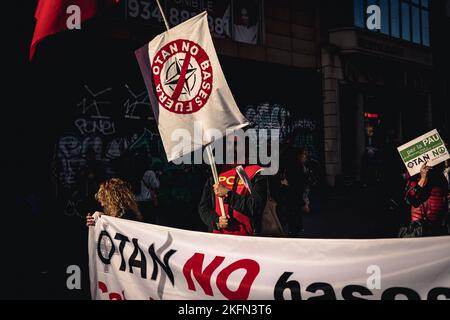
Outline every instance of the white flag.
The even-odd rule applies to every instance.
[[[136,55],[144,78],[167,157],[171,161],[190,153],[212,142],[215,138],[208,134],[212,128],[220,131],[222,137],[228,132],[242,128],[249,124],[237,107],[222,71],[211,37],[206,11],[157,36],[147,45],[137,50]],[[177,129],[184,129],[186,134],[190,134],[190,139],[177,139],[171,135]],[[201,124],[202,132],[194,132],[194,123]]]

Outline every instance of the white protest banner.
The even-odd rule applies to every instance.
[[[397,148],[410,176],[413,176],[420,172],[421,168],[426,162],[428,166],[434,166],[450,158],[450,156],[444,142],[441,138],[437,130],[435,129]]]
[[[89,231],[89,252],[91,291],[93,299],[119,300],[142,299],[191,299],[195,300],[224,299],[252,300],[295,299],[421,299],[425,300],[450,299],[450,237],[407,239],[347,240],[293,239],[242,237],[195,232],[176,229],[102,216]]]
[[[168,160],[172,161],[203,147],[220,138],[233,131],[244,127],[249,124],[238,108],[224,76],[212,41],[207,19],[207,13],[204,12],[192,18],[155,37],[149,44],[137,50],[136,55],[148,92]],[[201,124],[201,129],[195,129],[194,124]],[[183,137],[178,136],[183,132]]]

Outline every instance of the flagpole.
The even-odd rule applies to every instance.
[[[214,157],[211,146],[210,144],[206,146],[206,148],[210,165],[212,171],[213,177],[215,184],[219,184],[218,174]],[[167,19],[161,5],[159,0],[156,0],[157,4],[158,7],[164,22],[167,32],[170,28]],[[226,217],[224,205],[223,200],[223,198],[219,197],[218,196],[221,213],[221,217]]]
[[[159,0],[156,0],[159,10],[162,16],[163,20],[165,24],[166,29],[169,30],[170,28],[170,27],[167,21],[166,17]]]
[[[217,170],[215,161],[211,146],[210,144],[206,146],[206,148],[212,172],[215,183],[216,184],[220,183],[219,182]],[[223,200],[223,198],[219,197],[218,196],[219,202],[219,204],[221,212],[222,217],[226,217],[224,205]]]

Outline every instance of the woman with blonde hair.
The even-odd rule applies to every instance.
[[[144,221],[138,207],[135,196],[131,190],[131,186],[126,182],[117,178],[112,178],[101,184],[99,189],[95,196],[96,200],[99,202],[103,209],[103,212],[98,212],[99,215],[103,214],[114,217],[138,221]],[[90,214],[86,216],[87,226],[91,226],[95,225],[95,218]]]

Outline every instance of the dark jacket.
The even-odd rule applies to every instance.
[[[238,194],[232,191],[229,192],[227,197],[224,198],[224,203],[230,205],[230,208],[237,210],[251,219],[254,230],[258,228],[265,205],[266,206],[268,185],[267,177],[257,174],[252,180],[252,193],[244,196]],[[204,186],[202,196],[199,205],[199,214],[201,219],[208,228],[208,232],[212,232],[215,228],[217,231],[217,225],[219,218],[215,206],[215,196],[212,187],[214,183],[211,176],[206,182]],[[230,223],[232,223],[232,210],[228,210],[231,218]]]
[[[126,210],[122,216],[119,217],[122,219],[131,220],[133,221],[144,222],[143,218],[141,214],[137,215],[131,210]]]

